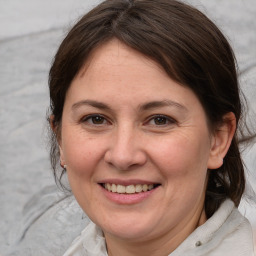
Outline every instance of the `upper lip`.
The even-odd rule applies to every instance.
[[[105,179],[100,181],[97,183],[102,184],[107,184],[105,183],[113,184],[117,184],[125,186],[131,185],[146,184],[148,185],[153,184],[161,184],[158,182],[150,181],[146,180],[134,179],[120,180],[122,179]]]

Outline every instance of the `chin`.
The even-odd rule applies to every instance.
[[[148,240],[145,238],[149,237],[149,235],[150,233],[148,228],[138,227],[131,227],[131,225],[127,226],[123,226],[118,228],[111,228],[103,229],[103,232],[105,236],[108,234],[112,236],[116,237],[120,239],[128,241],[132,241],[136,240],[138,242],[139,240],[140,242],[142,238]]]
[[[127,216],[123,216],[115,217],[111,220],[110,220],[106,218],[103,224],[101,220],[100,222],[94,222],[99,226],[100,226],[103,231],[104,235],[108,234],[112,236],[116,237],[120,239],[131,240],[135,240],[137,241],[142,239],[143,238],[149,237],[153,230],[156,225],[152,219],[151,218],[139,217],[138,215],[133,217],[131,215],[130,217],[126,215]],[[142,219],[139,222],[138,219]]]

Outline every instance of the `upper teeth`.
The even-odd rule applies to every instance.
[[[104,185],[105,189],[106,189],[111,192],[118,193],[126,193],[130,194],[144,192],[151,190],[155,187],[154,186],[153,184],[146,185],[148,184],[142,184],[132,185],[124,186],[119,184],[115,184],[105,183]]]

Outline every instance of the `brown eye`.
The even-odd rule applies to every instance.
[[[163,115],[157,115],[153,116],[149,119],[148,124],[152,126],[165,126],[170,125],[175,123],[175,120],[174,120],[170,117]]]
[[[156,117],[153,119],[155,124],[158,125],[163,125],[167,124],[168,121],[166,117],[158,116],[160,117]]]
[[[103,117],[99,116],[93,116],[95,117],[91,117],[91,120],[93,124],[103,124],[105,120]]]
[[[87,123],[91,125],[103,125],[107,123],[107,121],[103,116],[99,115],[91,115],[87,116],[87,117],[83,119],[83,122]]]

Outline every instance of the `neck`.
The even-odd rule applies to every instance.
[[[167,233],[156,237],[158,238],[144,239],[143,238],[139,241],[127,241],[127,239],[121,239],[110,234],[105,233],[107,248],[109,256],[116,256],[120,255],[125,256],[132,256],[136,255],[145,256],[166,256],[173,252],[198,226],[202,225],[207,220],[206,215],[204,209],[202,211],[196,214],[190,219],[184,222],[182,227],[178,225]]]

